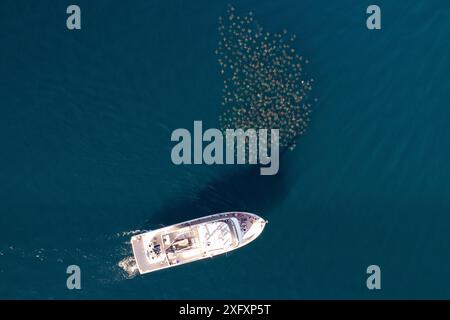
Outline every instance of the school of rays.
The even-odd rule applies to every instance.
[[[314,80],[308,78],[302,67],[309,62],[298,54],[291,44],[295,39],[295,35],[289,36],[286,30],[281,33],[274,33],[266,32],[253,17],[253,13],[249,12],[245,17],[237,15],[234,8],[229,5],[226,17],[219,17],[219,25],[218,29],[220,36],[216,53],[223,78],[222,112],[218,119],[222,130],[239,128],[244,130],[251,129],[280,129],[279,148],[288,148],[292,150],[295,146],[296,137],[304,133],[310,120],[311,105],[309,96]]]

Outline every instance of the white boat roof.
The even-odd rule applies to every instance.
[[[228,224],[222,221],[218,221],[216,222],[210,222],[203,224],[198,225],[198,232],[202,246],[204,251],[207,252],[218,250],[222,250],[230,248],[233,244],[233,240],[232,235],[230,228]]]

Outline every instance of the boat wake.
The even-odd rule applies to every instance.
[[[85,236],[75,238],[63,244],[36,243],[32,246],[16,243],[12,243],[0,245],[0,280],[4,277],[14,277],[20,270],[15,266],[20,265],[31,265],[36,269],[42,269],[49,270],[60,273],[64,273],[67,267],[74,264],[79,265],[82,269],[97,285],[106,286],[132,278],[138,273],[136,267],[129,240],[131,236],[140,233],[145,232],[145,230],[133,230],[101,235],[95,237]]]
[[[137,267],[135,258],[133,256],[129,256],[119,261],[118,265],[122,270],[126,272],[126,277],[130,279],[135,277],[139,272],[138,267]]]

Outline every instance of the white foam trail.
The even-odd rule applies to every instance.
[[[128,278],[132,278],[136,276],[139,272],[137,267],[136,262],[133,256],[129,256],[119,261],[118,266],[124,270],[127,273],[128,277]]]
[[[92,277],[97,281],[106,284],[132,278],[139,273],[131,251],[130,236],[141,233],[146,232],[146,230],[134,230],[119,232],[107,235],[100,235],[94,238],[82,236],[67,244],[64,248],[60,247],[25,247],[10,243],[4,246],[0,246],[0,266],[3,259],[11,258],[25,260],[29,263],[48,263],[52,264],[57,263],[62,267],[66,264],[83,264],[100,271]],[[104,252],[105,247],[110,248]]]

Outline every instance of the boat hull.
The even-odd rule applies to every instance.
[[[267,221],[255,214],[244,212],[225,212],[191,220],[133,236],[131,240],[134,256],[139,273],[143,274],[219,255],[234,250],[250,243],[260,235]]]

